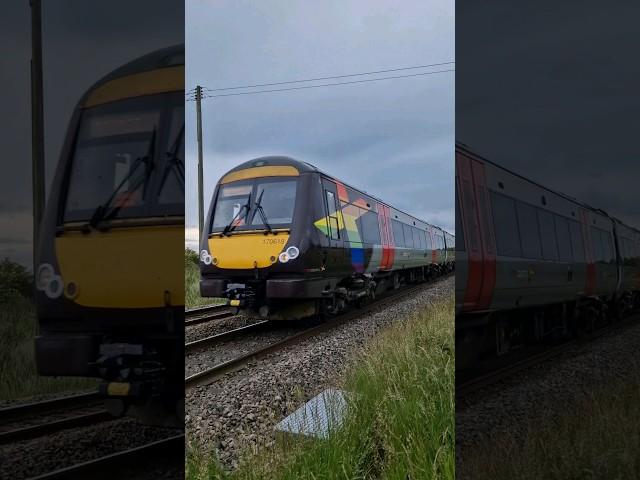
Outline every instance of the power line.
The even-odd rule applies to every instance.
[[[234,96],[259,94],[264,93],[289,91],[332,86],[353,84],[380,81],[384,80],[406,78],[450,72],[454,72],[456,69],[448,69],[442,70],[404,75],[383,77],[372,79],[367,79],[332,83],[316,85],[311,85],[278,89],[271,89],[246,92],[219,94],[203,94],[201,98],[203,99],[210,98]],[[187,93],[188,96],[187,101],[192,101],[196,98],[193,95],[192,91]]]
[[[272,86],[289,84],[336,79],[367,75],[386,73],[408,70],[419,69],[454,64],[454,60],[453,61],[445,62],[423,65],[404,67],[398,68],[349,74],[296,80],[280,82],[259,84],[242,86],[238,86],[218,88],[211,89],[207,87],[203,87],[203,90],[210,92],[224,91],[251,88],[265,87]]]

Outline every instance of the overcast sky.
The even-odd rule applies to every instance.
[[[43,38],[45,117],[45,153],[47,188],[52,180],[63,140],[73,108],[87,88],[113,69],[127,62],[156,49],[184,42],[184,13],[181,3],[173,0],[117,0],[109,2],[87,2],[83,0],[43,1]],[[0,258],[8,257],[31,267],[32,229],[30,80],[29,65],[31,55],[29,2],[14,0],[4,4],[0,22],[0,92],[4,117],[0,139],[3,153],[0,180]]]
[[[332,175],[424,220],[454,231],[454,72],[393,80],[293,91],[207,99],[203,100],[203,124],[205,209],[209,205],[215,184],[225,171],[244,161],[263,155],[284,154],[312,163]],[[313,2],[282,0],[251,1],[190,0],[186,9],[187,89],[200,85],[216,88],[338,75],[454,61],[454,3],[443,0],[390,1],[366,0]],[[186,113],[187,138],[186,239],[189,246],[197,246],[197,152],[194,102],[188,102]],[[445,69],[450,66],[381,75],[385,76]]]
[[[640,61],[636,55],[625,53],[630,46],[640,43],[640,2],[615,2],[602,9],[602,2],[582,1],[578,9],[570,2],[513,2],[504,0],[492,3],[490,8],[477,1],[457,0],[456,61],[456,138],[486,157],[521,174],[608,212],[640,228],[640,144],[638,132]]]

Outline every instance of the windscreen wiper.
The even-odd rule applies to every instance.
[[[247,217],[250,209],[251,201],[251,194],[250,192],[246,203],[241,208],[231,220],[227,226],[223,229],[222,234],[224,236],[230,236],[231,232],[236,228],[239,222],[243,218],[239,216],[245,211],[245,217]],[[235,223],[237,218],[238,223],[233,224]]]
[[[178,183],[184,194],[185,175],[184,174],[184,161],[178,157],[178,150],[184,139],[184,135],[183,135],[185,126],[183,125],[174,142],[171,148],[167,153],[167,161],[160,184],[157,190],[159,196],[161,193],[170,172],[175,169]]]
[[[145,175],[141,176],[135,184],[133,188],[129,189],[130,192],[135,192],[141,185],[143,188],[143,198],[145,194],[147,184],[154,166],[154,162],[153,158],[155,149],[156,129],[154,126],[147,152],[144,156],[137,158],[127,174],[118,185],[107,200],[96,208],[85,228],[90,226],[94,228],[101,222],[113,218],[122,207],[122,205],[112,206],[113,202],[123,185],[132,178],[140,165],[145,164]]]
[[[261,218],[268,233],[272,232],[272,228],[269,224],[267,220],[267,217],[261,204],[261,201],[265,190],[263,190],[260,194],[258,199],[255,204],[257,210],[260,214]]]

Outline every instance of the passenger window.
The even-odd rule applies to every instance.
[[[613,263],[614,261],[613,247],[611,235],[610,233],[604,230],[601,230],[601,234],[603,251],[603,261],[607,263]]]
[[[499,255],[515,257],[522,257],[522,251],[519,236],[518,225],[514,200],[498,193],[491,192],[491,196],[494,230],[496,238],[497,251]]]
[[[329,225],[330,235],[332,239],[337,240],[340,238],[339,224],[337,210],[337,206],[335,196],[333,192],[326,190],[326,194],[327,210],[329,214]]]
[[[392,220],[392,229],[394,238],[394,242],[395,246],[399,247],[403,247],[405,246],[403,230],[402,224],[396,220]]]
[[[517,202],[518,223],[522,248],[523,257],[533,259],[541,259],[542,255],[540,235],[537,219],[536,208],[530,205],[521,202]]]
[[[571,251],[572,251],[569,227],[568,220],[562,216],[555,215],[555,228],[557,237],[559,257],[560,261],[567,262],[571,262],[572,258]]]
[[[569,220],[569,224],[571,240],[572,246],[573,258],[575,262],[585,262],[585,254],[583,236],[581,226],[577,221]]]
[[[542,244],[542,252],[544,260],[558,260],[558,247],[554,225],[553,214],[538,208],[538,219]]]
[[[412,248],[414,247],[413,242],[413,238],[411,228],[409,225],[403,224],[404,237],[405,241],[405,246],[408,248]]]
[[[591,238],[593,249],[593,258],[595,262],[601,262],[604,260],[602,240],[601,231],[595,227],[591,227],[590,230],[591,234]]]
[[[422,249],[421,243],[420,240],[420,233],[418,229],[414,227],[412,230],[413,230],[413,240],[414,248],[417,249]]]
[[[360,221],[362,229],[362,237],[364,242],[372,244],[377,245],[381,244],[380,228],[379,227],[378,216],[375,212],[369,211],[365,211],[365,213],[360,216]]]

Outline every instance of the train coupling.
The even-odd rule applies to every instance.
[[[254,289],[243,283],[229,283],[225,292],[225,294],[228,300],[227,305],[240,309],[251,308],[255,306],[256,302],[256,293]]]

